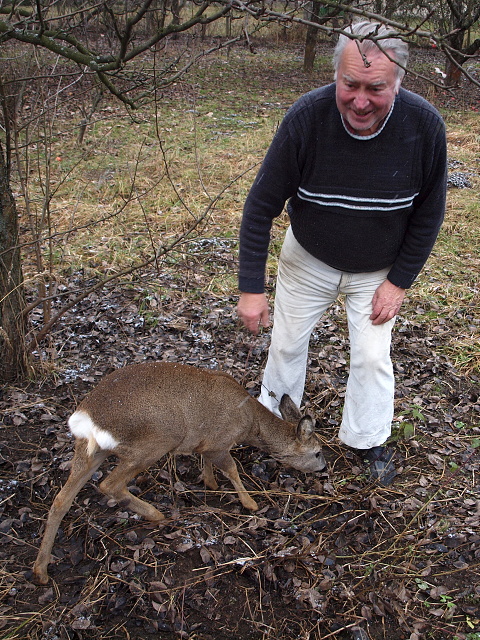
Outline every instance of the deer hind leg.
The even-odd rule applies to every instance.
[[[165,518],[155,507],[143,500],[132,495],[126,486],[134,477],[154,463],[158,458],[147,460],[145,457],[141,462],[134,458],[128,460],[122,457],[117,465],[100,485],[99,488],[104,494],[112,498],[123,508],[128,508],[149,521],[157,522]]]
[[[92,455],[88,455],[87,450],[88,439],[77,439],[70,474],[65,484],[56,496],[49,512],[43,537],[33,569],[34,576],[40,584],[46,584],[48,580],[47,569],[56,534],[63,518],[70,508],[78,493],[109,454],[109,451],[98,451]]]
[[[203,456],[204,465],[203,470],[201,476],[206,486],[214,491],[218,489],[218,484],[215,477],[211,460],[204,456]]]
[[[236,491],[243,506],[252,511],[258,510],[258,506],[248,493],[243,484],[239,476],[236,464],[229,452],[202,452],[205,461],[209,463],[211,468],[212,463],[221,470],[232,483]]]

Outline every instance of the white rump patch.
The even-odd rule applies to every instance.
[[[96,444],[101,450],[112,450],[116,448],[119,443],[109,432],[98,427],[93,421],[88,413],[83,411],[77,411],[72,414],[68,421],[69,427],[73,435],[77,438],[85,438],[89,440],[88,451],[91,454]]]

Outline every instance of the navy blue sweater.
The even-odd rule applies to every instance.
[[[411,286],[431,252],[444,216],[447,172],[445,127],[440,115],[428,102],[416,94],[400,89],[389,118],[379,132],[371,137],[353,136],[346,131],[335,101],[335,85],[331,84],[305,94],[287,112],[271,144],[245,203],[240,235],[240,259],[239,288],[243,292],[261,293],[264,289],[264,278],[272,220],[282,213],[286,202],[294,236],[304,249],[328,265],[345,272],[371,272],[391,266],[387,279],[403,289]]]

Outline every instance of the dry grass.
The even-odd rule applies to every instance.
[[[87,275],[112,274],[138,262],[184,232],[211,209],[205,219],[195,230],[193,238],[214,237],[236,241],[243,202],[258,166],[287,107],[302,93],[332,77],[327,58],[319,56],[319,71],[313,79],[297,72],[301,65],[301,50],[286,46],[281,49],[258,49],[256,56],[234,49],[205,61],[157,102],[130,116],[113,101],[101,103],[81,147],[76,144],[77,124],[81,120],[80,107],[88,102],[88,93],[77,96],[74,104],[57,111],[51,125],[53,132],[44,148],[38,147],[38,172],[28,185],[36,226],[42,220],[47,180],[42,160],[50,153],[50,188],[55,191],[50,203],[50,226],[55,241],[48,243],[48,224],[41,231],[45,280],[63,281],[70,273],[82,270]],[[447,216],[440,237],[428,265],[409,294],[408,311],[419,324],[436,322],[451,329],[443,332],[443,350],[463,373],[479,375],[478,327],[479,224],[478,128],[480,116],[474,112],[445,112],[448,131],[449,155],[470,177],[473,189],[449,189]],[[235,292],[236,276],[232,271],[231,277],[213,277],[209,288],[224,296]],[[275,226],[269,272],[274,276],[278,249],[287,222],[283,219]],[[26,250],[25,273],[27,280],[38,280],[38,266]],[[26,227],[25,208],[19,198],[19,209]]]
[[[421,308],[415,319],[421,323],[434,323],[441,329],[447,325],[451,331],[442,331],[443,344],[438,349],[448,355],[461,372],[467,375],[480,373],[480,352],[478,334],[479,330],[480,294],[478,276],[480,269],[480,207],[479,200],[480,182],[478,168],[478,150],[480,143],[478,114],[447,112],[445,116],[447,125],[449,159],[459,165],[454,170],[460,170],[468,175],[472,188],[464,189],[449,189],[445,221],[432,255],[424,271],[412,289],[409,297],[410,303],[414,308]]]

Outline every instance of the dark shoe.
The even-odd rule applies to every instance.
[[[371,477],[374,479],[378,480],[381,485],[387,486],[391,485],[397,474],[393,460],[396,451],[384,446],[377,446],[370,449],[364,450],[360,450],[359,452],[363,459],[369,462]]]

